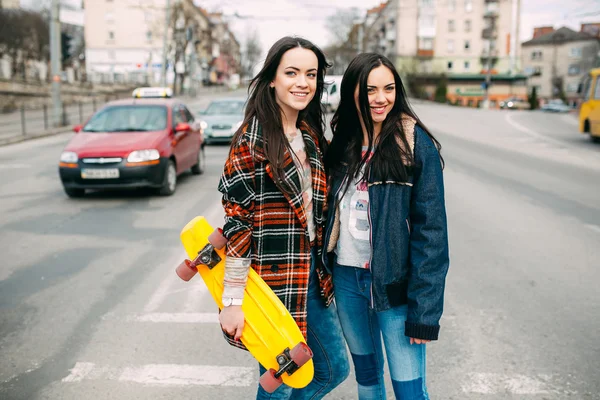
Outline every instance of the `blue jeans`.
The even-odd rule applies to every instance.
[[[426,345],[410,345],[410,339],[404,335],[407,312],[407,305],[392,308],[381,312],[376,312],[370,307],[371,291],[371,274],[370,270],[338,265],[334,264],[333,279],[337,309],[345,337],[353,359],[360,400],[387,399],[383,377],[384,371],[384,359],[381,338],[383,336],[395,397],[404,400],[429,400],[425,382]]]
[[[318,278],[314,265],[317,253],[313,251],[307,303],[307,343],[313,353],[313,360],[315,372],[313,380],[305,388],[295,389],[282,384],[274,393],[269,394],[259,385],[256,399],[271,399],[275,400],[292,399],[296,400],[305,399],[321,399],[346,379],[349,374],[349,364],[346,346],[334,303],[326,308],[320,294],[320,290]],[[260,375],[267,371],[260,364]]]

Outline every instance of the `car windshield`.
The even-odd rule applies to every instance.
[[[136,132],[157,131],[166,129],[167,125],[167,107],[158,105],[125,105],[121,106],[113,106],[103,109],[94,115],[81,131],[85,132]]]
[[[245,101],[216,101],[210,103],[208,107],[204,112],[205,115],[239,115],[243,114],[243,112]]]

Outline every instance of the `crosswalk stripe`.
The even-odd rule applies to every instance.
[[[140,366],[116,368],[99,366],[93,363],[85,362],[77,362],[68,376],[61,380],[66,383],[75,383],[87,380],[115,380],[123,382],[132,382],[150,386],[185,386],[189,385],[204,386],[227,386],[246,387],[256,383],[257,368],[199,365],[173,364],[149,364]]]
[[[218,313],[147,313],[132,317],[132,320],[142,322],[167,323],[218,323]]]

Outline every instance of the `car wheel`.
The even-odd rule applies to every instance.
[[[169,196],[175,193],[176,187],[177,177],[176,168],[175,164],[173,160],[169,160],[167,164],[163,185],[160,190],[160,195],[165,196]]]
[[[199,175],[204,173],[205,169],[206,162],[205,157],[205,152],[202,146],[198,152],[197,159],[197,164],[195,165],[191,168],[191,172],[195,175]]]
[[[64,190],[67,195],[72,198],[80,198],[84,196],[85,194],[85,189],[69,188],[64,187]]]

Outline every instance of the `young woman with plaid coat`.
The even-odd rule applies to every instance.
[[[332,279],[321,262],[327,191],[327,181],[323,164],[326,142],[323,135],[323,117],[320,103],[327,63],[323,54],[315,45],[301,38],[284,37],[272,46],[262,69],[252,81],[244,122],[234,138],[219,186],[225,211],[224,235],[228,239],[223,301],[225,306],[220,315],[220,322],[230,344],[244,348],[239,340],[245,319],[241,307],[249,268],[254,268],[282,301],[296,321],[314,354],[315,376],[312,382],[304,389],[293,389],[284,385],[272,394],[268,394],[259,386],[256,399],[320,399],[343,381],[349,372],[346,350],[335,306],[332,302]],[[266,370],[260,365],[261,375]]]

